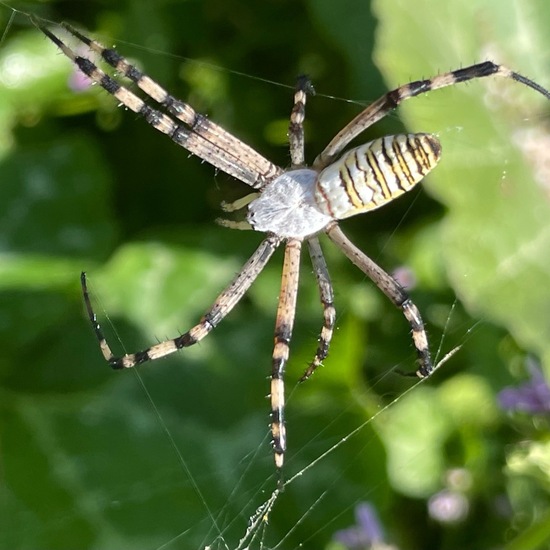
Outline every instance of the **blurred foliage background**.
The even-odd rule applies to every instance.
[[[490,58],[507,65],[549,88],[550,82],[549,6],[541,1],[381,0],[305,1],[175,0],[162,2],[76,0],[1,3],[0,82],[0,454],[0,547],[29,549],[186,548],[237,549],[249,519],[276,486],[268,430],[267,380],[282,257],[277,255],[246,297],[217,330],[198,346],[136,372],[112,372],[103,361],[82,308],[78,274],[86,269],[102,323],[116,350],[135,351],[191,327],[252,252],[262,236],[215,226],[220,202],[244,195],[248,189],[190,156],[96,87],[86,87],[69,63],[23,14],[32,13],[56,23],[67,20],[123,53],[171,91],[281,165],[289,165],[286,132],[295,76],[310,74],[318,91],[307,107],[307,149],[310,162],[336,132],[365,105],[397,85]],[[443,143],[444,159],[423,187],[377,212],[346,221],[343,227],[358,245],[388,270],[404,278],[425,318],[436,358],[462,346],[432,379],[421,385],[394,372],[415,368],[408,324],[377,290],[327,242],[323,241],[336,291],[338,325],[329,359],[307,384],[296,384],[315,349],[322,318],[315,282],[305,257],[292,353],[287,375],[289,449],[285,474],[289,478],[357,429],[356,433],[287,487],[249,548],[341,548],[333,533],[353,524],[356,506],[368,500],[378,512],[387,543],[403,549],[546,548],[550,539],[548,410],[547,385],[532,373],[550,373],[550,240],[548,100],[515,82],[492,80],[458,86],[414,99],[361,136],[361,141],[406,129],[436,133]],[[529,389],[536,377],[541,405],[522,412],[500,409],[498,394],[509,385]]]

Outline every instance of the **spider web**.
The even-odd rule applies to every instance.
[[[190,469],[186,456],[191,453],[181,451],[178,445],[140,375],[136,375],[158,419],[159,424],[170,443],[181,467],[180,474],[174,474],[174,478],[183,477],[188,481],[204,509],[209,524],[208,533],[198,547],[238,550],[253,548],[285,548],[296,532],[300,533],[301,544],[306,545],[319,536],[326,536],[336,531],[338,517],[325,523],[319,523],[317,516],[323,513],[332,496],[340,493],[343,485],[347,485],[347,473],[367,462],[371,462],[372,447],[377,445],[376,436],[371,429],[378,422],[388,421],[388,413],[403,399],[425,381],[418,381],[401,395],[389,400],[386,406],[379,405],[379,410],[339,438],[330,435],[332,425],[338,425],[341,420],[352,413],[353,405],[343,410],[322,430],[314,432],[302,448],[296,449],[296,456],[305,455],[314,457],[297,463],[306,464],[284,481],[284,489],[276,488],[277,480],[273,472],[266,475],[259,485],[255,482],[250,492],[250,478],[254,476],[253,469],[265,466],[265,456],[270,433],[266,432],[263,442],[237,463],[238,479],[233,476],[234,486],[228,488],[227,502],[220,508],[215,510],[203,492],[209,482],[203,480],[202,472]],[[277,524],[278,508],[284,508],[286,499],[303,493],[302,484],[308,489],[308,502],[303,502],[303,509],[290,530],[273,536],[271,523]],[[382,482],[373,484],[349,501],[342,514],[363,500],[368,500],[381,489]],[[325,461],[329,462],[329,470],[333,473],[328,477],[322,476],[324,483],[318,486],[310,482],[317,470],[326,471]],[[343,471],[330,465],[332,456],[341,452],[348,454]],[[170,547],[181,538],[187,541],[193,530],[203,522],[194,526],[158,547]],[[235,502],[241,502],[243,494],[249,497],[244,506],[242,514],[235,516],[233,512]],[[420,462],[426,461],[426,454],[422,442],[414,453],[414,459]],[[448,361],[461,348],[457,346],[438,361],[436,369]],[[288,401],[291,408],[301,386],[295,386]],[[242,529],[238,543],[232,528]],[[291,459],[285,472],[289,471],[298,460]],[[467,342],[468,335],[476,328],[472,326],[462,341]],[[243,526],[245,515],[248,519],[245,531]],[[311,519],[316,527],[315,531],[311,532]],[[367,399],[366,392],[357,399]],[[252,509],[253,513],[247,516],[245,511]],[[447,320],[451,323],[452,309]]]
[[[440,390],[428,384],[400,378],[391,369],[411,370],[414,360],[406,324],[398,312],[391,312],[368,284],[327,247],[339,308],[338,328],[327,364],[305,385],[296,384],[314,349],[321,318],[314,283],[304,262],[297,323],[287,377],[289,446],[285,491],[279,493],[269,443],[266,392],[274,310],[280,274],[280,257],[276,257],[253,289],[249,299],[207,340],[176,358],[130,373],[98,372],[99,355],[82,318],[75,275],[82,269],[82,259],[40,247],[44,219],[52,220],[51,210],[39,220],[37,232],[23,235],[38,248],[14,263],[4,280],[15,312],[7,351],[33,345],[45,352],[23,354],[24,381],[10,373],[5,386],[18,397],[10,400],[12,418],[6,425],[4,444],[7,478],[11,487],[3,504],[11,524],[3,543],[7,547],[25,546],[14,541],[47,540],[52,548],[76,532],[82,547],[118,547],[239,549],[316,547],[329,542],[333,534],[353,521],[353,507],[364,501],[375,502],[382,512],[393,509],[398,498],[389,490],[419,499],[437,490],[437,473],[444,473],[440,438],[451,431],[440,396],[451,395],[451,384]],[[253,248],[256,236],[210,228],[200,233],[192,226],[173,235],[127,244],[90,283],[102,317],[113,316],[104,326],[128,352],[144,346],[144,335],[158,334],[160,338],[191,325]],[[97,170],[102,161],[89,142],[72,139],[53,147],[36,148],[16,165],[30,164],[24,178],[14,179],[38,205],[46,189],[83,219],[88,215],[77,204],[94,205],[94,219],[84,236],[97,242],[102,236],[104,246],[89,252],[91,258],[105,257],[113,238],[103,227],[112,214],[97,195],[111,184],[112,176]],[[454,361],[478,354],[485,348],[514,347],[497,328],[470,319],[452,294],[432,292],[425,302],[433,347],[440,361],[462,346]],[[402,220],[408,205],[393,215],[385,231],[377,235],[383,260],[413,243],[415,254],[407,257],[423,281],[437,275],[436,270],[418,271],[418,265],[432,265],[433,257],[421,257],[436,232],[415,231]],[[435,131],[453,146],[472,145],[466,122],[437,122]],[[7,7],[8,14],[1,48],[12,55],[11,26],[16,12]],[[460,394],[476,389],[476,415],[491,409],[477,385],[464,385]],[[77,177],[56,186],[54,176],[90,171],[92,183]],[[29,179],[38,160],[51,171],[49,180]],[[55,330],[44,332],[44,316],[33,325],[35,310],[41,310]],[[50,56],[43,65],[67,66],[65,58]],[[115,115],[107,108],[98,120],[107,127]],[[3,174],[13,175],[8,152],[4,152]],[[511,173],[507,163],[497,176],[505,185]],[[28,326],[41,328],[38,341],[30,340]],[[23,238],[13,237],[14,249],[26,251]],[[243,242],[228,255],[223,250],[237,240]],[[28,48],[46,49],[43,38]],[[65,195],[70,188],[81,190],[77,198]],[[495,361],[486,357],[484,375]],[[454,91],[441,109],[448,112]],[[435,99],[429,99],[429,111],[437,110]],[[153,50],[153,58],[162,60],[164,54]],[[510,264],[517,266],[515,255],[507,255]],[[411,213],[421,208],[413,198]],[[454,165],[461,155],[450,152]],[[372,366],[389,365],[389,372]],[[68,288],[72,294],[71,305],[67,305]],[[337,102],[317,98],[325,105]],[[155,133],[143,123],[144,132]]]

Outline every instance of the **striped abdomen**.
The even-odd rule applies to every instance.
[[[407,191],[420,182],[425,175],[435,167],[441,155],[441,146],[439,140],[432,134],[404,134],[383,137],[346,152],[342,157],[320,173],[315,188],[315,200],[322,212],[336,219],[341,219],[380,207]]]

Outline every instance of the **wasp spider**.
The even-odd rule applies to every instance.
[[[87,289],[85,273],[81,279],[86,309],[105,359],[115,369],[130,368],[147,361],[159,359],[198,342],[217,326],[242,298],[278,247],[284,243],[285,250],[281,286],[276,317],[271,377],[271,427],[276,467],[282,468],[287,442],[284,415],[285,400],[283,380],[294,322],[302,244],[306,241],[318,284],[324,319],[315,356],[301,379],[306,380],[327,356],[335,323],[332,286],[318,238],[324,232],[360,270],[364,272],[404,315],[411,327],[413,343],[418,357],[417,376],[428,377],[433,370],[425,328],[420,313],[403,288],[388,274],[349,240],[338,225],[339,220],[381,207],[412,188],[438,163],[441,153],[440,143],[434,135],[422,133],[387,136],[341,153],[351,140],[393,110],[403,101],[418,95],[466,81],[491,76],[508,78],[531,88],[550,99],[550,93],[536,83],[501,65],[488,61],[426,79],[412,82],[392,90],[366,108],[339,132],[317,157],[311,167],[305,166],[303,125],[307,95],[314,90],[306,77],[298,79],[291,112],[289,132],[291,163],[289,168],[278,167],[186,103],[175,98],[149,77],[141,72],[113,49],[107,49],[66,24],[65,29],[158,105],[154,108],[106,73],[89,59],[71,49],[39,21],[34,23],[80,70],[125,106],[141,116],[155,129],[169,136],[171,140],[206,162],[249,185],[256,192],[223,208],[227,211],[247,208],[245,226],[267,235],[242,269],[195,326],[185,333],[136,353],[117,356],[113,353],[96,318]],[[242,223],[222,221],[228,227],[242,227]]]

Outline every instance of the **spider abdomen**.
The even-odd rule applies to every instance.
[[[441,153],[441,146],[439,140],[431,134],[420,133],[416,134],[402,134],[380,138],[350,150],[320,173],[315,188],[315,199],[321,211],[334,218],[341,219],[380,207],[407,191],[421,181],[425,175],[433,169],[439,160]]]

